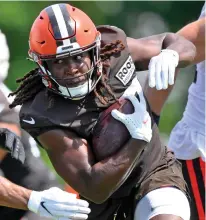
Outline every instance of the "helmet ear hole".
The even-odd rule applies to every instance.
[[[44,19],[41,15],[40,18],[42,21]]]

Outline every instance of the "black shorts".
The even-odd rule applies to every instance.
[[[149,192],[158,188],[164,187],[166,186],[171,187],[175,187],[179,189],[186,194],[185,182],[182,175],[181,169],[181,165],[176,159],[175,162],[167,167],[158,170],[157,172],[153,172],[151,175],[144,179],[138,188],[133,188],[131,191],[129,196],[116,199],[110,198],[102,204],[97,204],[90,202],[91,214],[90,212],[88,220],[132,220],[134,219],[134,212],[137,204],[141,199],[143,197]]]

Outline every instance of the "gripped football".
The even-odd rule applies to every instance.
[[[132,104],[129,100],[124,100],[121,103],[117,102],[113,104],[108,108],[104,111],[101,114],[94,128],[93,133],[93,137],[92,141],[93,151],[97,160],[100,161],[112,155],[117,152],[120,148],[124,146],[131,136],[130,135],[125,125],[121,122],[112,117],[111,112],[113,109],[117,109],[121,112],[125,114],[130,114],[134,112],[134,108]]]

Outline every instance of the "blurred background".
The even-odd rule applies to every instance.
[[[96,25],[107,24],[117,26],[125,31],[128,36],[135,38],[139,38],[168,31],[175,32],[188,23],[196,20],[199,16],[202,7],[204,3],[203,1],[119,1],[70,1],[69,3],[85,11],[92,19]],[[0,1],[0,28],[2,32],[6,34],[7,40],[10,50],[10,65],[9,74],[5,82],[10,89],[13,90],[17,87],[15,80],[23,75],[30,70],[35,67],[35,64],[27,60],[28,42],[29,31],[33,22],[43,8],[55,3],[55,1],[49,2],[51,1],[22,1],[6,2]],[[161,135],[164,142],[167,143],[168,136],[176,123],[181,118],[187,99],[187,91],[189,86],[193,80],[195,67],[189,67],[184,69],[179,73],[174,90],[173,91],[165,106],[161,119],[160,126]],[[41,149],[42,156],[52,170],[52,167],[43,149]]]

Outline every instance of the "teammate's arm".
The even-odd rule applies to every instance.
[[[0,206],[4,206],[18,209],[27,210],[29,210],[28,209],[27,205],[32,191],[25,188],[12,183],[8,180],[0,176]]]
[[[205,60],[205,17],[203,18],[198,20],[194,22],[187,25],[177,32],[180,35],[191,41],[196,47],[197,48],[197,52],[195,58],[192,62],[191,64],[194,64],[199,62],[203,60]],[[173,88],[173,85],[171,85],[165,90],[158,90],[155,88],[151,88],[149,85],[149,81],[147,78],[145,85],[144,91],[151,108],[151,109],[155,114],[159,116],[168,97]],[[176,71],[175,75],[177,75],[178,71],[178,69],[176,69]]]
[[[95,162],[94,158],[89,145],[86,140],[78,137],[73,133],[62,131],[64,130],[53,130],[42,134],[38,138],[40,142],[46,149],[49,157],[58,174],[74,189],[83,196],[97,203],[101,203],[107,199],[124,181],[130,173],[135,163],[145,144],[145,142],[140,140],[132,139],[116,154],[100,162]]]
[[[192,42],[196,47],[197,52],[195,58],[193,62],[193,64],[196,64],[204,60],[205,60],[205,22],[206,18],[205,17],[198,20],[187,25],[178,31],[177,34],[182,36]]]
[[[88,207],[89,203],[83,200],[77,199],[75,194],[68,193],[56,187],[53,187],[47,190],[36,192],[38,191],[33,191],[20,186],[13,183],[3,177],[0,177],[0,206],[4,206],[24,210],[29,210],[43,217],[55,219],[60,219],[62,216],[62,219],[69,219],[74,220],[81,219],[83,220],[88,218],[88,213],[90,213],[90,209]]]
[[[149,63],[152,57],[156,56],[164,49],[168,49],[176,51],[179,55],[179,60],[178,67],[181,68],[191,64],[196,54],[196,50],[194,45],[183,37],[177,34],[171,33],[162,33],[164,34],[155,35],[139,39],[127,38],[127,42],[130,53],[136,66],[137,70],[148,70]]]

